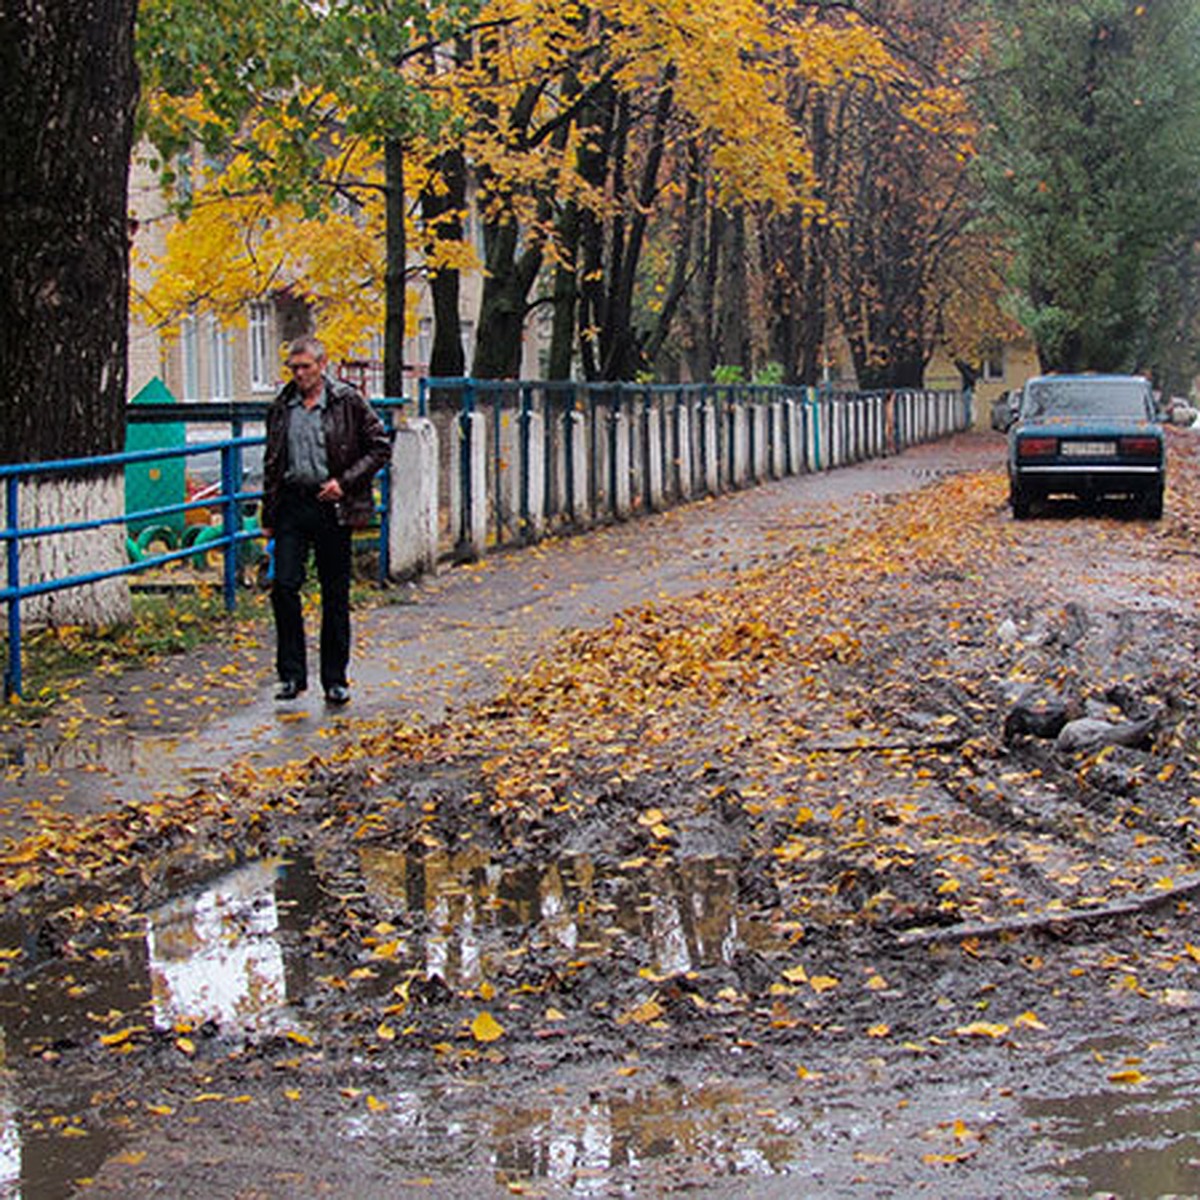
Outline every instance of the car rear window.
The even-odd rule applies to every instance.
[[[1022,412],[1023,417],[1108,417],[1145,420],[1150,416],[1151,408],[1148,386],[1143,380],[1103,379],[1063,379],[1030,382]]]

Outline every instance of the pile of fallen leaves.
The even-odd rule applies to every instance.
[[[749,846],[798,921],[879,921],[901,928],[1104,903],[1146,888],[1167,889],[1190,868],[1194,738],[1190,653],[1164,658],[1162,642],[1186,636],[1167,618],[1139,623],[1139,651],[1155,660],[1132,686],[1165,717],[1153,752],[1060,760],[1043,744],[1007,746],[1001,736],[1006,710],[1023,686],[1057,687],[1098,705],[1126,661],[1104,642],[1119,612],[1079,615],[1070,575],[1039,559],[1039,545],[1066,540],[1075,563],[1120,542],[1142,556],[1143,575],[1177,596],[1197,583],[1193,558],[1200,522],[1195,448],[1181,437],[1174,444],[1167,518],[1158,527],[1106,517],[1053,526],[1011,522],[999,472],[952,478],[915,494],[877,504],[851,524],[832,522],[781,564],[746,573],[729,586],[629,611],[602,628],[570,634],[490,703],[436,726],[388,729],[279,771],[236,770],[221,791],[124,809],[93,820],[46,820],[40,833],[0,857],[2,885],[9,895],[56,879],[61,887],[196,842],[260,847],[338,836],[436,848],[468,837],[521,854],[533,843],[565,845],[585,825],[618,855],[684,856],[702,845]],[[1113,866],[1100,872],[1079,862],[1089,839],[1063,834],[1099,804],[1116,835]],[[1085,630],[1072,644],[1064,630],[1081,619]]]

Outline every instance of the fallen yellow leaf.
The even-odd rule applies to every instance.
[[[666,1011],[655,995],[647,1000],[619,1018],[618,1024],[627,1024],[631,1022],[642,1024],[648,1024],[661,1018]]]
[[[1009,1027],[1005,1024],[981,1022],[975,1022],[970,1024],[956,1028],[955,1033],[961,1037],[989,1037],[995,1039],[1002,1037],[1009,1033]]]
[[[504,1029],[489,1012],[483,1011],[476,1016],[471,1025],[471,1033],[475,1040],[482,1043],[489,1043],[497,1040],[504,1035]]]
[[[101,1044],[108,1047],[114,1047],[119,1046],[125,1043],[139,1030],[144,1027],[131,1026],[109,1034],[101,1035],[100,1040]]]
[[[1146,1081],[1146,1076],[1139,1070],[1134,1067],[1113,1072],[1108,1075],[1108,1080],[1114,1083],[1126,1085],[1135,1085]]]

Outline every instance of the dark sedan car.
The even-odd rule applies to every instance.
[[[1166,463],[1164,438],[1149,380],[1139,376],[1099,375],[1036,376],[1025,384],[1008,441],[1010,501],[1014,518],[1027,518],[1033,504],[1057,495],[1070,495],[1086,501],[1121,497],[1136,503],[1144,516],[1157,520],[1162,514]]]

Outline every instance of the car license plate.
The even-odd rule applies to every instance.
[[[1060,442],[1060,452],[1063,456],[1096,457],[1114,456],[1116,452],[1116,443],[1109,441],[1064,441]]]

